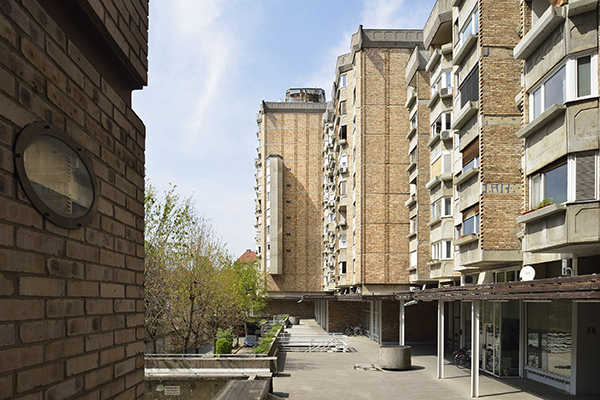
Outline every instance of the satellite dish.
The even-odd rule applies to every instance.
[[[522,281],[530,281],[534,279],[535,275],[535,270],[532,266],[528,265],[525,265],[521,270],[519,275]]]

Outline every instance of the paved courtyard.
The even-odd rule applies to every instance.
[[[347,343],[358,351],[350,353],[312,353],[290,352],[281,355],[279,374],[273,381],[274,394],[284,399],[301,400],[359,399],[363,400],[442,399],[446,400],[459,399],[470,399],[470,380],[469,371],[459,369],[446,361],[444,380],[436,379],[436,365],[435,346],[412,346],[412,369],[405,371],[382,371],[371,366],[379,367],[379,345],[365,337],[349,337]],[[527,380],[515,378],[496,379],[482,374],[480,378],[480,397],[502,400],[523,400],[538,399],[561,400],[574,400],[598,398],[593,396],[572,396],[549,387]],[[304,319],[301,323],[286,330],[292,334],[324,333],[314,320]]]

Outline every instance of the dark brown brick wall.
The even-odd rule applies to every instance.
[[[144,208],[144,162],[145,126],[135,113],[82,54],[70,39],[35,0],[0,1],[0,399],[27,399],[139,398],[143,397],[144,247],[143,230]],[[22,188],[13,166],[14,143],[22,128],[34,122],[50,123],[63,130],[80,144],[91,161],[96,174],[99,192],[98,212],[88,226],[78,229],[67,229],[54,225],[36,210]],[[96,10],[111,33],[124,46],[113,50],[127,55],[142,77],[146,74],[147,32],[147,2],[131,0],[115,1],[79,1],[85,11]]]

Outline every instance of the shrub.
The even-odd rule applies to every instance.
[[[228,340],[228,339],[223,337],[219,339],[216,341],[215,352],[217,354],[231,354],[232,350],[232,345]]]
[[[279,323],[279,324],[274,325],[271,330],[271,333],[274,334],[280,329],[282,328],[282,324]]]
[[[228,341],[228,344],[229,342],[232,348],[233,346],[234,341],[236,337],[237,336],[233,333],[233,329],[234,328],[230,327],[225,330],[219,329],[218,327],[216,336],[217,340],[224,339]]]

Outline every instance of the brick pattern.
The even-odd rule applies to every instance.
[[[260,137],[261,138],[263,159],[270,154],[280,154],[283,158],[283,275],[267,275],[267,287],[269,291],[300,292],[321,290],[321,235],[322,223],[320,210],[322,199],[321,155],[322,147],[322,114],[303,112],[267,112],[262,117]],[[263,176],[261,180],[262,192],[261,197],[263,205],[261,235],[263,254],[267,252],[266,239],[267,204],[266,195],[266,162],[263,161]],[[266,257],[262,257],[263,271],[266,271]]]
[[[356,53],[355,59],[356,87],[356,134],[354,138],[357,154],[353,169],[356,173],[356,225],[347,229],[356,231],[356,241],[357,283],[371,283],[382,284],[407,282],[409,260],[408,245],[409,221],[407,209],[393,206],[405,202],[409,195],[408,184],[407,157],[399,158],[398,154],[408,155],[408,141],[405,137],[409,127],[408,112],[404,106],[406,99],[405,67],[413,49],[368,48]],[[399,215],[390,215],[398,211]]]
[[[49,399],[74,399],[141,398],[143,394],[143,277],[144,159],[145,132],[143,123],[83,57],[35,0],[0,1],[0,399],[42,398]],[[61,228],[44,219],[24,193],[13,169],[13,144],[18,134],[28,123],[44,121],[62,128],[84,148],[96,171],[100,192],[98,213],[87,227],[75,230]],[[96,12],[124,53],[137,67],[139,73],[145,75],[147,47],[147,1],[82,1]]]
[[[148,24],[149,4],[149,0],[130,0],[126,1],[118,0],[87,0],[84,4],[90,14],[94,16],[96,22],[110,39],[115,50],[121,52],[123,57],[129,61],[138,75],[143,77],[146,82],[148,66]]]

